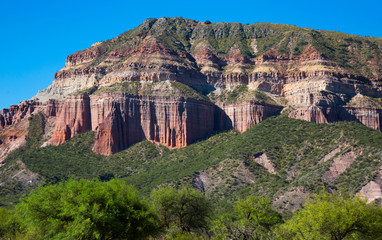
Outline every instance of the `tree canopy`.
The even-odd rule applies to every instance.
[[[250,196],[246,199],[236,202],[235,211],[234,215],[227,214],[214,221],[212,229],[217,239],[269,239],[273,237],[272,230],[273,227],[283,222],[281,215],[276,211],[271,208],[271,202],[267,199],[260,197]]]
[[[151,195],[156,209],[161,221],[166,228],[170,228],[172,225],[177,227],[184,232],[190,232],[198,229],[207,227],[207,218],[210,213],[210,204],[201,192],[191,188],[185,187],[179,190],[171,187],[166,187],[160,189],[154,190]]]
[[[27,238],[40,239],[141,239],[156,233],[159,228],[158,219],[155,213],[151,211],[148,205],[138,198],[136,190],[121,181],[114,180],[107,182],[79,180],[79,181],[70,180],[56,185],[41,187],[24,198],[16,208],[16,214],[18,217],[23,231]]]
[[[329,239],[333,240],[350,239],[382,239],[382,209],[373,203],[367,204],[366,201],[356,197],[353,198],[341,196],[339,193],[329,194],[324,193],[316,196],[304,204],[303,209],[297,212],[294,217],[281,226],[278,230],[279,238],[282,239]]]

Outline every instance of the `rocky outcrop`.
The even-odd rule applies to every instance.
[[[277,173],[271,161],[270,161],[265,153],[261,153],[254,155],[252,158],[255,162],[261,165],[265,168],[266,168],[268,172],[272,174],[276,174]]]
[[[1,166],[7,155],[14,150],[26,144],[26,137],[28,133],[28,129],[29,123],[30,122],[25,119],[24,121],[21,121],[11,126],[7,127],[7,129],[3,129],[0,133],[0,166]]]
[[[245,131],[266,118],[279,112],[282,107],[253,101],[237,104],[216,106],[211,102],[182,97],[168,96],[142,96],[125,93],[111,92],[88,95],[69,96],[63,101],[51,101],[45,104],[30,102],[23,103],[8,110],[4,110],[1,116],[7,120],[6,128],[39,112],[43,113],[50,122],[55,122],[55,127],[51,139],[43,145],[58,145],[78,134],[91,130],[96,131],[96,139],[93,151],[100,154],[109,155],[121,151],[129,146],[145,139],[165,146],[171,149],[184,147],[199,139],[203,138],[215,131],[234,128],[241,132]]]
[[[359,154],[356,149],[349,149],[337,157],[333,159],[333,161],[330,166],[328,171],[323,174],[322,179],[325,182],[333,183],[335,179],[347,169],[356,159]]]
[[[39,104],[35,102],[26,102],[25,104],[15,105],[10,106],[9,109],[4,109],[0,111],[0,129],[6,128],[8,126],[15,124],[19,122],[23,119],[32,116],[32,115],[36,108],[39,108],[40,104]]]
[[[373,180],[369,182],[365,185],[362,188],[359,192],[359,196],[365,199],[367,199],[368,204],[369,203],[375,200],[382,200],[382,168],[380,168],[376,175],[376,176]],[[382,203],[380,202],[379,202],[380,206]]]

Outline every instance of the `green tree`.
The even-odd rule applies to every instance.
[[[11,215],[9,211],[9,210],[0,207],[0,239],[4,239],[9,236],[10,232],[10,221]]]
[[[256,228],[261,227],[266,228],[264,229],[269,230],[275,225],[283,222],[281,215],[276,211],[271,208],[271,204],[270,200],[260,197],[251,196],[244,200],[238,201],[236,205],[237,210],[241,219],[245,221],[250,225]]]
[[[351,198],[342,196],[338,193],[332,194],[324,194],[318,195],[304,204],[303,209],[297,212],[294,217],[281,226],[277,231],[278,239],[329,239],[333,240],[350,239],[381,239],[382,233],[382,209],[373,203],[367,204],[366,201],[357,197]]]
[[[15,217],[12,212],[12,211],[0,207],[0,239],[17,239],[21,237],[19,230],[19,225],[16,218]]]
[[[154,203],[155,208],[163,225],[168,229],[175,226],[183,232],[189,232],[198,230],[207,226],[207,219],[210,213],[210,205],[208,201],[202,193],[194,189],[186,187],[179,190],[171,187],[166,187],[160,189],[154,190],[151,195]]]
[[[217,239],[269,239],[273,236],[272,231],[273,227],[283,222],[281,215],[276,211],[271,208],[271,202],[264,198],[251,196],[244,200],[239,200],[236,204],[236,216],[230,215],[225,215],[214,221],[213,224],[212,229]]]
[[[135,190],[121,181],[115,180],[107,182],[101,182],[97,180],[90,181],[82,180],[78,181],[71,180],[55,185],[41,187],[22,200],[16,207],[16,213],[21,222],[21,226],[27,238],[36,239],[143,239],[157,232],[159,224],[156,214],[151,211],[146,203],[139,199]]]

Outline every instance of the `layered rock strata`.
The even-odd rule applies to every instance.
[[[381,125],[382,109],[370,108],[363,108],[343,107],[337,106],[339,107],[313,106],[305,107],[294,109],[287,115],[292,118],[315,122],[316,123],[327,123],[339,121],[355,121],[363,124],[373,129],[381,131]]]
[[[184,147],[196,140],[204,137],[214,131],[214,105],[210,103],[189,99],[169,97],[148,97],[127,96],[124,94],[106,94],[104,95],[92,97],[91,101],[92,123],[92,128],[97,131],[97,138],[93,150],[98,153],[108,155],[117,152],[126,148],[130,145],[146,139],[163,145],[171,149],[176,148]]]
[[[54,118],[56,123],[52,138],[46,143],[57,145],[61,144],[76,135],[90,130],[97,131],[96,140],[93,148],[94,152],[105,155],[110,155],[125,149],[129,146],[145,139],[165,146],[171,149],[184,147],[199,139],[203,138],[216,131],[233,128],[243,132],[266,118],[279,112],[282,107],[274,105],[251,102],[217,106],[210,102],[180,97],[138,96],[125,93],[105,93],[88,96],[84,95],[68,97],[65,101],[51,101],[46,104],[40,104],[29,102],[12,107],[12,114],[8,111],[2,111],[6,113],[0,117],[10,119],[15,123],[42,111],[46,118]],[[6,129],[9,124],[4,126]]]
[[[91,129],[91,125],[90,98],[87,96],[80,96],[76,97],[69,97],[66,101],[62,103],[59,110],[57,114],[56,122],[56,126],[52,137],[50,141],[52,144],[57,145],[61,144],[72,137],[76,135],[87,131]]]
[[[218,105],[218,118],[216,119],[219,129],[229,129],[234,128],[240,132],[244,132],[256,124],[271,116],[278,114],[282,110],[282,106],[273,105],[264,103],[260,104],[254,101],[250,101],[242,103],[234,104],[226,104]]]

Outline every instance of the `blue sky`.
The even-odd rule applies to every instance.
[[[365,36],[382,37],[382,0],[346,1],[341,0],[303,1],[274,1],[239,1],[202,1],[198,0],[188,1],[121,1],[117,0],[101,1],[95,0],[91,1],[71,0],[62,1],[50,0],[0,0],[0,29],[1,33],[0,42],[1,49],[0,66],[0,109],[30,98],[36,94],[38,90],[48,87],[53,80],[54,73],[64,66],[67,55],[83,49],[98,41],[110,39],[125,31],[137,26],[147,18],[172,17],[183,17],[202,21],[209,20],[213,22],[239,22],[244,23],[267,22],[289,24],[317,29],[332,30]]]

